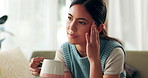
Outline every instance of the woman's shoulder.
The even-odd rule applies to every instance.
[[[100,41],[101,42],[105,44],[112,45],[124,46],[122,45],[124,44],[120,44],[122,43],[116,40],[111,39],[101,38]]]

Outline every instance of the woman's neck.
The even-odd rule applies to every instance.
[[[77,45],[76,46],[76,47],[78,51],[78,53],[79,53],[81,57],[83,57],[87,56],[86,51],[86,44],[79,44]]]

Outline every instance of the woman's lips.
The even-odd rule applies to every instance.
[[[68,37],[73,39],[76,38],[77,38],[77,36],[73,34],[68,34]]]

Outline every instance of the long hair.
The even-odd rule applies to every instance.
[[[80,4],[84,6],[87,11],[92,17],[95,21],[97,27],[101,25],[99,24],[104,24],[106,20],[107,11],[106,4],[102,1],[104,0],[73,0],[70,6],[71,7],[76,4]],[[107,35],[107,31],[104,29],[100,32],[99,36],[100,38],[104,38],[108,40],[113,40],[119,42],[121,44],[123,43],[117,39],[110,37]]]

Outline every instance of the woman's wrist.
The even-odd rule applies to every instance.
[[[97,58],[93,59],[89,59],[90,64],[100,64],[101,63],[100,58]]]
[[[103,78],[102,70],[101,65],[100,59],[98,59],[90,61],[90,78]]]

